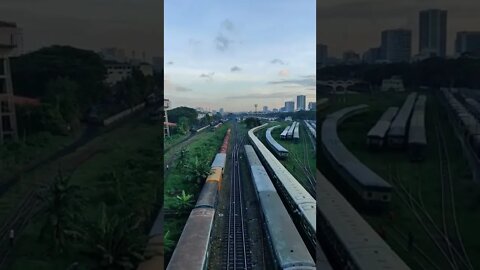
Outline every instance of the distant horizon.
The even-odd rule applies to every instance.
[[[217,110],[222,107],[227,111],[247,111],[254,110],[254,104],[258,104],[259,111],[265,106],[272,108],[283,107],[284,102],[292,99],[301,94],[306,95],[309,101],[314,101],[316,94],[316,74],[315,1],[292,2],[287,0],[277,1],[270,0],[258,2],[252,1],[230,2],[211,0],[199,2],[194,0],[178,1],[166,0],[165,5],[165,52],[164,60],[165,71],[165,97],[171,99],[174,108],[180,106],[211,108]]]

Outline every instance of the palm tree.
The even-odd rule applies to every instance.
[[[74,236],[73,224],[77,221],[79,214],[77,210],[81,208],[82,202],[80,195],[80,187],[69,183],[71,177],[64,177],[60,170],[52,183],[44,186],[38,194],[40,198],[42,206],[40,214],[46,217],[45,221],[40,232],[40,237],[41,239],[47,235],[50,239],[54,252],[62,252],[65,246],[67,238]]]
[[[98,217],[94,219],[86,219],[79,230],[85,243],[87,248],[85,252],[95,261],[97,269],[108,270],[127,270],[134,269],[136,265],[144,259],[142,253],[146,240],[141,228],[143,220],[139,218],[134,214],[121,215],[116,213],[112,215],[107,213],[106,205],[102,203],[100,208],[100,212]]]
[[[186,194],[185,190],[182,190],[182,194],[176,196],[177,202],[176,208],[181,212],[185,212],[186,210],[190,209],[192,205],[192,201],[193,195],[191,194]]]
[[[164,235],[164,248],[165,252],[169,252],[174,250],[173,249],[175,246],[175,242],[171,239],[170,235],[170,231],[167,231]]]
[[[207,162],[200,162],[197,156],[196,155],[195,160],[194,160],[187,165],[188,176],[191,181],[197,181],[197,183],[199,183],[208,176],[209,176],[211,172],[211,168]]]

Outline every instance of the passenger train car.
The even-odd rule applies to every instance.
[[[427,141],[425,123],[426,97],[425,95],[420,95],[416,101],[413,113],[410,122],[408,141],[408,147],[410,159],[413,161],[419,161],[425,159],[425,149],[427,145]]]
[[[245,154],[247,158],[250,173],[253,184],[255,188],[255,193],[260,207],[264,230],[266,232],[270,250],[275,262],[277,269],[291,270],[296,269],[312,270],[317,269],[315,263],[285,207],[260,160],[259,160],[255,151],[251,145],[245,145]],[[324,255],[323,260],[319,262],[320,270],[331,268]]]
[[[297,122],[296,123],[293,133],[293,140],[298,143],[300,138],[299,128],[299,124],[301,123]]]
[[[287,137],[285,138],[290,139],[294,138],[293,137],[293,133],[296,125],[296,122],[293,122],[289,129],[287,133]]]
[[[216,156],[211,167],[211,173],[207,178],[201,191],[193,210],[192,210],[168,265],[166,270],[182,270],[186,269],[193,270],[201,270],[206,268],[208,260],[210,237],[214,222],[215,210],[217,204],[218,192],[221,186],[223,172],[225,167],[226,157],[230,136],[231,129],[228,129],[225,136],[219,152]],[[141,269],[148,270],[159,269],[155,268]]]
[[[407,132],[408,124],[415,102],[417,95],[416,91],[407,96],[405,101],[400,110],[393,121],[388,132],[388,143],[389,147],[394,148],[402,148],[407,142],[407,138],[408,134]]]
[[[285,127],[285,128],[280,135],[280,138],[283,139],[287,139],[287,134],[290,127],[291,126],[289,126]]]
[[[349,107],[340,110],[327,116],[322,125],[321,136],[322,147],[326,156],[340,176],[347,182],[349,187],[353,189],[358,196],[361,202],[369,206],[385,206],[391,201],[392,186],[356,158],[344,145],[338,137],[337,130],[337,126],[342,123],[345,119],[364,112],[368,109],[368,105],[359,105],[355,106]]]
[[[295,178],[254,134],[255,132],[265,128],[267,124],[263,124],[248,131],[248,137],[250,142],[256,151],[260,159],[261,159],[275,184],[280,195],[287,203],[287,209],[294,214],[293,218],[302,229],[302,231],[310,241],[309,245],[313,251],[316,246],[316,240],[315,236],[316,228],[316,215],[315,211],[316,207],[316,201]]]
[[[278,125],[267,129],[266,134],[266,140],[270,148],[275,154],[278,158],[283,159],[287,158],[289,153],[287,149],[286,149],[275,140],[271,134],[272,130],[278,127]]]
[[[306,120],[304,121],[307,128],[310,133],[311,135],[312,133],[313,138],[316,139],[316,124],[311,123],[314,122],[310,120]]]
[[[396,115],[398,111],[398,107],[389,107],[382,115],[375,125],[370,129],[367,135],[367,145],[371,148],[377,149],[383,147],[386,141],[387,132],[390,128],[391,123],[393,119]]]
[[[331,263],[339,269],[353,270],[389,269],[402,270],[410,269],[405,263],[372,228],[361,216],[321,173],[317,170],[317,206],[319,226],[318,234],[318,238],[322,244],[328,245],[330,248],[325,250],[330,258],[334,258]]]

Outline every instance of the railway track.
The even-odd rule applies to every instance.
[[[303,135],[305,136],[301,136],[303,145],[303,154],[302,158],[296,151],[290,151],[290,153],[299,168],[301,168],[302,172],[305,176],[309,184],[309,187],[307,188],[313,197],[316,197],[316,181],[315,174],[311,169],[309,165],[309,156],[308,152],[309,152],[307,139],[305,138],[306,134]]]
[[[230,198],[228,216],[228,221],[226,224],[226,246],[224,260],[225,269],[231,270],[242,269],[252,269],[252,264],[248,233],[244,217],[244,202],[243,202],[239,155],[240,150],[244,143],[244,137],[238,139],[238,131],[234,129],[233,139],[234,141],[231,155],[232,161],[232,167],[230,181]]]

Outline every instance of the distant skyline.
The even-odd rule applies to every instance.
[[[54,44],[68,45],[84,49],[88,49],[97,51],[101,48],[108,47],[124,48],[130,57],[130,51],[135,50],[138,57],[144,50],[147,55],[147,60],[154,56],[163,56],[162,42],[163,38],[162,19],[162,2],[157,0],[72,0],[68,1],[60,0],[1,0],[0,5],[0,20],[14,22],[23,29],[24,41],[24,50],[29,51]]]
[[[447,9],[447,55],[453,55],[456,33],[460,31],[473,31],[480,30],[480,1],[474,0],[410,0],[398,1],[376,0],[322,0],[317,7],[317,42],[328,45],[329,51],[329,56],[341,57],[343,52],[351,49],[361,54],[370,48],[380,45],[381,30],[401,28],[412,30],[412,55],[418,54],[419,11],[426,9]]]
[[[208,108],[217,110],[222,107],[227,111],[254,111],[254,104],[258,104],[258,110],[262,110],[263,106],[267,106],[271,109],[283,107],[285,101],[295,100],[296,95],[303,94],[307,96],[307,103],[315,100],[316,45],[315,30],[316,26],[315,1],[311,0],[307,1],[272,0],[264,1],[232,1],[210,0],[205,1],[187,0],[165,0],[165,97],[171,100],[173,107],[183,106]]]

